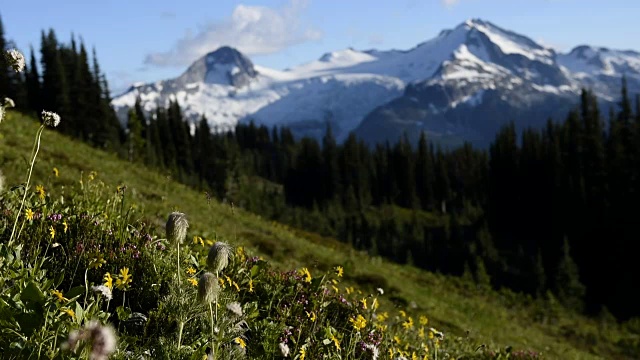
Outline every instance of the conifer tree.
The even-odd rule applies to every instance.
[[[28,101],[28,109],[32,111],[38,112],[42,110],[41,99],[41,89],[40,78],[38,70],[37,64],[34,53],[33,46],[30,49],[30,58],[29,67],[26,76],[26,81]]]
[[[4,33],[4,28],[1,17],[0,18],[0,76],[0,99],[4,99],[6,97],[11,97],[10,90],[10,67],[5,58],[4,53],[7,49],[7,45]]]
[[[568,308],[582,311],[584,305],[585,287],[581,282],[578,267],[577,265],[571,256],[569,242],[567,238],[565,238],[563,243],[562,254],[558,266],[555,282],[556,294],[560,302]]]

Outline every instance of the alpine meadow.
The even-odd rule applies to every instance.
[[[0,359],[294,359],[376,360],[381,359],[640,359],[640,271],[637,265],[640,204],[640,53],[581,45],[564,54],[484,20],[470,19],[409,50],[344,50],[327,53],[318,60],[282,71],[257,65],[231,44],[208,50],[177,78],[133,85],[113,95],[97,49],[84,37],[72,34],[66,43],[51,29],[40,31],[40,48],[20,49],[0,22]]]

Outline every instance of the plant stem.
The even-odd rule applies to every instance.
[[[181,243],[177,242],[177,269],[178,281],[180,287],[181,285],[180,268],[180,244]]]
[[[178,342],[178,344],[177,349],[179,350],[181,346],[182,334],[183,334],[184,322],[181,321],[179,324]]]
[[[24,190],[23,198],[13,226],[11,235],[8,244],[12,244],[17,224],[23,209],[27,194],[35,160],[39,151],[40,143],[41,136],[44,129],[44,125],[41,125],[37,132],[33,150],[32,151],[32,155],[31,162]]]
[[[212,305],[213,304],[209,303],[210,312],[211,330],[211,339],[212,343],[215,337],[214,324],[214,317],[213,312]],[[217,309],[217,304],[216,307]]]

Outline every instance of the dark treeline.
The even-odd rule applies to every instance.
[[[499,132],[488,150],[475,149],[469,144],[453,150],[439,148],[422,136],[416,145],[405,139],[371,147],[352,135],[339,145],[329,127],[321,141],[309,138],[295,139],[290,129],[241,124],[232,133],[213,130],[205,117],[193,124],[186,121],[177,102],[148,114],[138,103],[129,112],[126,128],[122,129],[111,106],[108,86],[93,51],[91,64],[83,42],[77,43],[73,37],[68,45],[60,43],[52,30],[42,33],[39,67],[31,50],[25,73],[17,75],[0,62],[0,94],[10,94],[23,111],[53,110],[62,115],[60,131],[98,147],[114,150],[129,160],[171,172],[176,179],[277,221],[337,238],[369,253],[434,271],[473,278],[479,286],[506,287],[543,297],[554,296],[568,307],[593,313],[607,309],[622,318],[640,315],[636,304],[640,301],[638,269],[636,263],[640,193],[640,101],[636,96],[635,109],[623,81],[620,106],[603,116],[594,95],[584,90],[579,105],[562,123],[549,120],[545,129],[523,131],[519,136],[512,123]],[[5,40],[0,23],[0,48],[15,47]]]
[[[95,50],[90,58],[82,40],[78,43],[72,35],[69,45],[59,42],[53,30],[41,33],[40,64],[36,61],[34,49],[30,48],[29,54],[25,52],[26,65],[25,72],[17,73],[11,70],[5,61],[4,56],[0,56],[0,97],[9,96],[14,100],[17,108],[22,111],[39,114],[43,110],[58,112],[63,120],[58,127],[60,131],[73,137],[78,138],[98,147],[117,150],[124,139],[124,133],[110,104],[110,94],[107,82],[99,66]],[[0,19],[0,50],[15,48],[14,44],[5,40],[3,27]]]
[[[351,134],[341,145],[336,142],[329,127],[321,142],[309,138],[295,139],[289,129],[242,124],[230,133],[213,133],[204,117],[191,130],[183,119],[177,103],[171,103],[167,109],[159,109],[148,120],[139,104],[129,112],[129,138],[130,160],[140,159],[156,166],[175,170],[181,180],[212,191],[217,195],[276,220],[338,238],[356,247],[401,263],[409,263],[429,270],[458,275],[468,274],[483,285],[510,288],[540,296],[552,293],[563,303],[571,308],[596,312],[606,308],[622,318],[639,314],[635,305],[640,297],[634,290],[639,273],[633,260],[639,231],[637,227],[640,177],[640,108],[634,111],[624,82],[620,109],[611,109],[606,122],[592,93],[583,91],[579,105],[561,124],[549,120],[545,129],[524,131],[519,137],[512,123],[497,134],[489,150],[474,149],[469,143],[455,150],[442,150],[422,136],[416,147],[404,138],[394,144],[381,144],[371,148]]]

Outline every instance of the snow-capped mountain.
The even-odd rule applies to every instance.
[[[187,118],[194,120],[205,114],[212,127],[227,129],[239,122],[253,120],[260,124],[289,126],[296,134],[320,136],[329,122],[340,140],[353,130],[369,141],[392,140],[406,131],[415,136],[423,131],[442,139],[486,141],[506,121],[515,120],[521,125],[535,125],[551,116],[560,116],[575,102],[582,87],[592,88],[603,101],[613,101],[619,96],[622,75],[627,75],[630,93],[640,92],[640,53],[579,46],[566,54],[560,54],[523,36],[501,28],[487,21],[472,19],[406,51],[392,50],[388,51],[347,49],[324,54],[317,60],[282,71],[256,66],[246,57],[233,48],[223,47],[200,58],[178,78],[149,84],[137,84],[111,102],[124,120],[128,108],[140,97],[145,110],[152,111],[159,105],[165,106],[170,99],[178,100]]]

